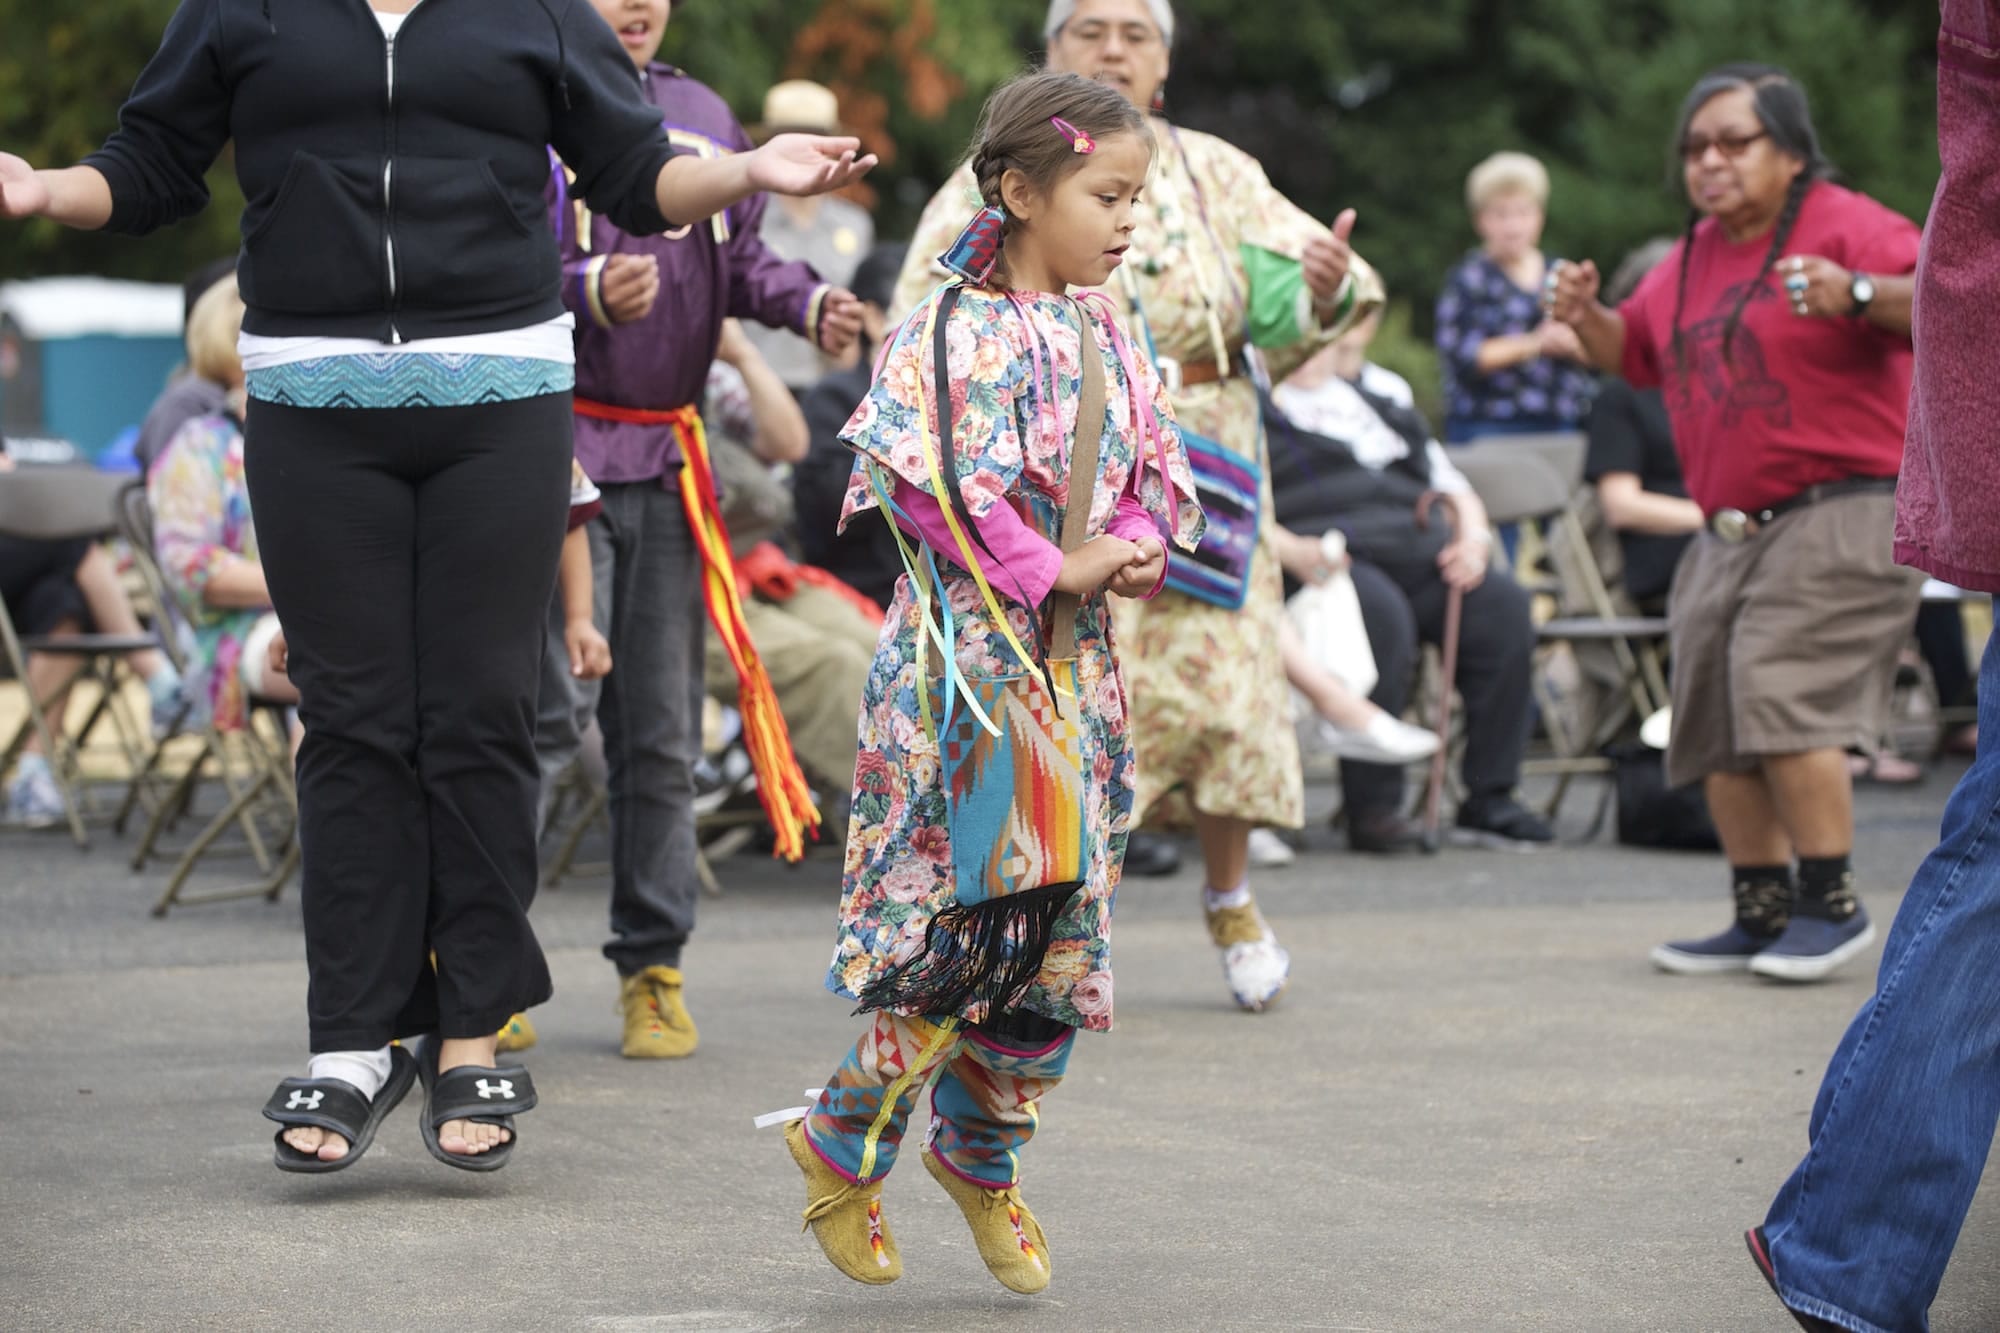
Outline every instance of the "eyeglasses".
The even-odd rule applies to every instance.
[[[1143,49],[1162,41],[1158,30],[1141,22],[1131,22],[1120,25],[1099,21],[1085,21],[1080,23],[1065,24],[1059,31],[1059,35],[1065,36],[1087,46],[1104,46],[1115,31],[1127,48]]]
[[[1707,153],[1710,147],[1715,147],[1726,160],[1735,160],[1744,156],[1756,142],[1771,137],[1766,130],[1748,135],[1722,135],[1711,138],[1697,135],[1684,139],[1680,147],[1680,152],[1684,161],[1691,164],[1700,161]]]

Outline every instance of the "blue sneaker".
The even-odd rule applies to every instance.
[[[155,740],[162,740],[172,733],[184,719],[188,702],[182,677],[170,665],[163,662],[159,670],[145,682],[149,700],[150,724]]]
[[[1779,940],[1780,935],[1752,932],[1738,921],[1720,934],[1705,939],[1674,941],[1657,946],[1649,955],[1653,964],[1662,971],[1682,975],[1700,975],[1742,971],[1750,968],[1753,960]]]
[[[1778,940],[1750,961],[1749,969],[1760,976],[1790,982],[1812,982],[1822,980],[1843,964],[1857,956],[1875,941],[1876,932],[1864,909],[1856,901],[1853,912],[1845,920],[1835,921],[1825,914],[1822,905],[1803,900],[1795,905],[1788,928]]]
[[[11,826],[33,829],[50,828],[65,821],[67,811],[62,792],[46,760],[39,752],[21,756],[13,779],[7,788],[4,821]]]

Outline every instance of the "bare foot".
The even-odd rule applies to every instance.
[[[337,1161],[346,1156],[350,1149],[349,1143],[343,1136],[317,1127],[301,1126],[288,1129],[283,1133],[284,1142],[302,1154],[315,1155],[322,1161]]]
[[[502,1127],[464,1119],[453,1119],[439,1125],[438,1140],[443,1150],[454,1154],[471,1156],[483,1154],[511,1140],[511,1133]],[[440,1074],[462,1066],[491,1067],[495,1064],[497,1033],[482,1038],[468,1039],[445,1039],[440,1042],[438,1064]]]

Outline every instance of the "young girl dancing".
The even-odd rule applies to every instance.
[[[1190,550],[1203,528],[1187,463],[1164,391],[1100,298],[1070,298],[1068,289],[1102,284],[1122,260],[1153,153],[1142,115],[1112,88],[1066,74],[1035,74],[1003,86],[986,105],[974,159],[985,204],[946,260],[957,274],[890,341],[871,390],[842,435],[858,456],[841,522],[880,507],[897,527],[907,563],[865,688],[838,942],[826,985],[869,1012],[869,1028],[812,1107],[784,1127],[788,1144],[808,1183],[805,1218],[834,1266],[865,1284],[895,1281],[902,1266],[879,1199],[919,1091],[933,1087],[924,1165],[963,1210],[988,1270],[1013,1291],[1040,1292],[1051,1279],[1048,1242],[1019,1195],[1019,1154],[1037,1127],[1037,1101],[1062,1078],[1076,1030],[1111,1026],[1110,918],[1134,800],[1134,757],[1104,591],[1151,597],[1165,577],[1164,531]]]

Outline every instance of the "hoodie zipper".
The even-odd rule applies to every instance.
[[[393,233],[394,221],[395,109],[395,36],[385,33],[386,92],[386,145],[383,174],[384,208],[384,246],[390,309],[389,340],[394,345],[403,341],[394,319],[399,297],[398,275]]]

